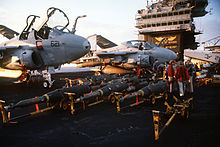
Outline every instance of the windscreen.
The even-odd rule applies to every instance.
[[[144,49],[151,49],[155,47],[156,47],[156,45],[150,42],[146,42],[144,45]]]
[[[130,40],[132,41],[127,41],[123,43],[121,43],[129,48],[138,48],[143,45],[144,40],[143,42],[143,40]]]

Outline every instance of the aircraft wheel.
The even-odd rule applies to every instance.
[[[112,98],[111,96],[111,103],[114,104],[116,100],[117,99],[113,96]]]
[[[51,86],[50,85],[48,81],[44,81],[43,83],[43,87],[47,89]]]

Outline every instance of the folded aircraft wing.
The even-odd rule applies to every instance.
[[[118,45],[116,44],[111,41],[100,35],[97,35],[96,38],[97,44],[100,48],[104,49],[114,47]]]
[[[5,37],[9,39],[15,38],[13,37],[18,35],[20,34],[15,31],[11,29],[10,29],[7,27],[3,25],[0,25],[0,34],[1,34]]]
[[[215,63],[219,63],[220,61],[220,52],[218,51],[212,51],[204,50],[206,51],[200,50],[191,50],[188,49],[184,50],[184,56],[194,59],[195,59],[208,62]]]

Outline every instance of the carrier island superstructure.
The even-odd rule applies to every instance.
[[[138,10],[135,17],[136,21],[136,28],[138,28],[138,39],[152,42],[156,44],[160,42],[162,38],[166,38],[165,39],[162,44],[162,47],[165,47],[174,51],[178,54],[179,59],[183,59],[183,55],[184,49],[196,49],[198,44],[195,40],[195,36],[201,33],[195,30],[195,26],[193,22],[193,17],[200,17],[204,16],[208,13],[205,9],[208,4],[208,0],[147,0],[147,4],[145,9]]]

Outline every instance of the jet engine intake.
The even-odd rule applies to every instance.
[[[26,66],[26,68],[30,69],[34,69],[39,68],[42,66],[43,66],[43,61],[40,55],[41,54],[36,51],[30,50],[25,49],[27,50],[23,50],[22,54],[20,58],[20,60],[21,64],[22,64]]]
[[[147,67],[152,66],[153,65],[153,61],[154,61],[153,57],[152,57],[148,55],[141,55],[139,59],[140,63],[140,66],[144,68]]]

